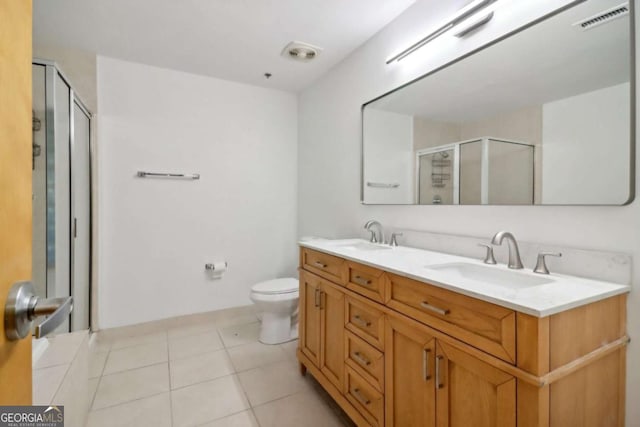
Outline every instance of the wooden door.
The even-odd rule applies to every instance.
[[[415,323],[388,316],[386,321],[385,350],[385,426],[415,426],[428,427],[435,426],[436,409],[435,404],[434,362],[435,358],[435,340],[426,329]]]
[[[321,286],[320,302],[321,320],[321,355],[320,362],[321,370],[334,385],[340,390],[342,389],[342,383],[344,375],[344,328],[345,324],[344,317],[344,293],[337,287],[323,280]]]
[[[300,275],[300,301],[299,305],[300,309],[300,327],[299,346],[304,355],[308,357],[316,367],[320,368],[320,337],[321,333],[320,300],[320,279],[315,276],[301,270]]]
[[[475,358],[467,353],[439,340],[436,345],[436,365],[435,369],[437,417],[437,427],[469,427],[471,420],[474,427],[516,427],[516,378]]]
[[[3,313],[8,292],[13,283],[31,279],[32,256],[31,243],[32,228],[31,179],[32,144],[31,140],[32,100],[31,54],[32,8],[30,0],[0,1],[0,92],[2,100],[0,104],[0,308]],[[17,341],[8,341],[4,331],[4,315],[0,318],[0,405],[30,405],[32,401],[31,337]]]

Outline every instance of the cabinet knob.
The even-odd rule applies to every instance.
[[[443,316],[447,315],[451,312],[450,311],[449,309],[443,309],[430,304],[426,301],[422,301],[420,304],[421,307],[425,309],[433,312]]]
[[[358,388],[357,388],[353,390],[352,393],[356,399],[365,405],[369,405],[371,403],[370,400],[363,395]]]
[[[423,377],[425,381],[430,380],[431,376],[429,373],[428,367],[429,361],[429,356],[432,350],[424,348],[426,349],[423,349]]]
[[[444,384],[442,380],[441,379],[441,362],[444,358],[443,356],[440,355],[436,356],[435,365],[436,385],[437,389],[444,388]]]
[[[360,364],[364,366],[368,366],[372,363],[370,361],[363,357],[360,353],[361,352],[354,352],[352,356],[353,356],[353,359],[357,361]]]

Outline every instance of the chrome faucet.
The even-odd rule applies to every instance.
[[[374,220],[370,220],[365,223],[364,228],[371,233],[370,242],[375,243],[385,243],[383,228],[380,222]],[[377,228],[378,236],[375,231],[370,228],[375,227]]]
[[[537,263],[534,269],[534,273],[545,274],[549,274],[549,271],[545,261],[545,257],[547,256],[562,257],[562,253],[548,252],[542,252],[538,254]]]
[[[501,245],[503,240],[507,239],[509,250],[509,256],[508,267],[512,269],[523,269],[523,265],[520,256],[518,247],[517,242],[513,234],[509,232],[505,231],[500,231],[494,235],[491,243],[494,245]]]
[[[391,234],[391,237],[389,243],[390,246],[396,247],[398,246],[397,237],[399,236],[403,236],[403,233],[395,232]]]

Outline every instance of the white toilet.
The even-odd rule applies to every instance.
[[[279,344],[298,338],[298,328],[297,315],[299,296],[299,283],[297,279],[293,278],[280,278],[255,284],[251,290],[250,298],[259,307],[260,317],[262,322],[259,341],[265,344]]]

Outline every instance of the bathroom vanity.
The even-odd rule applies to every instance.
[[[626,330],[626,297],[628,286],[556,274],[546,275],[510,270],[503,266],[489,266],[471,259],[418,249],[377,245],[361,240],[316,240],[300,243],[300,336],[297,354],[302,374],[309,371],[358,426],[556,426],[624,426]]]

